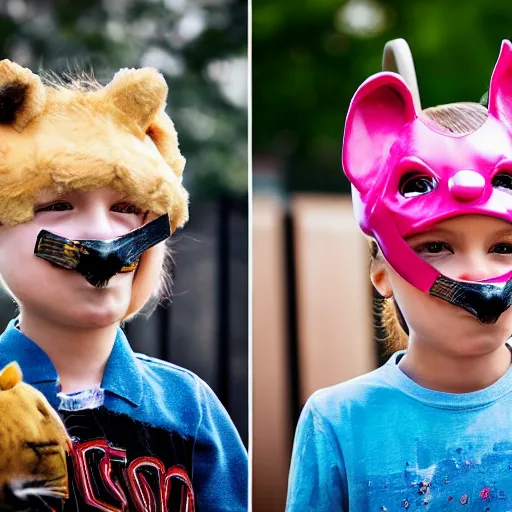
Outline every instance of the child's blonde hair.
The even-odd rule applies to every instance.
[[[446,133],[465,134],[473,132],[481,126],[487,119],[487,108],[481,104],[467,102],[465,103],[455,103],[428,108],[422,111],[422,116],[426,123]],[[380,325],[385,331],[384,347],[387,354],[407,348],[408,342],[408,328],[398,306],[393,297],[389,298],[377,297],[374,301],[374,310],[380,320]],[[376,242],[370,238],[369,244],[371,264],[380,259],[382,255]]]

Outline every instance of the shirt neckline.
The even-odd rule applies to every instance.
[[[17,361],[22,371],[25,383],[33,384],[54,383],[56,394],[58,376],[55,368],[49,357],[37,344],[16,328],[20,318],[16,318],[10,321],[4,332],[0,337],[0,368],[13,361]],[[141,369],[136,357],[123,331],[118,327],[113,348],[105,367],[101,388],[129,401],[132,405],[137,406],[141,404],[143,391],[143,378]]]
[[[512,391],[512,365],[508,368],[507,372],[491,385],[483,389],[472,392],[464,393],[451,393],[434,390],[423,387],[410,378],[402,371],[398,365],[401,358],[406,354],[407,350],[402,350],[393,354],[384,366],[384,370],[387,376],[388,381],[409,396],[429,406],[446,409],[470,409],[483,407],[493,403]],[[509,350],[512,348],[507,344]]]

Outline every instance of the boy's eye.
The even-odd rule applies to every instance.
[[[512,245],[507,243],[502,243],[494,246],[491,250],[491,252],[499,254],[512,254]]]
[[[69,202],[58,201],[45,206],[40,207],[36,209],[35,208],[35,213],[41,212],[44,211],[59,211],[72,210],[72,206]]]
[[[443,242],[429,242],[422,244],[420,248],[419,247],[419,252],[424,252],[432,254],[437,254],[442,252],[446,250],[451,253],[453,252],[449,245]]]
[[[438,242],[434,242],[426,244],[425,244],[424,248],[430,253],[440,253],[445,247],[444,243]]]
[[[124,203],[119,203],[114,205],[111,207],[111,211],[127,214],[133,214],[137,215],[141,214],[141,210],[131,203],[123,202]]]
[[[431,192],[436,188],[436,182],[433,177],[425,175],[420,175],[416,173],[408,173],[402,177],[399,187],[400,193],[407,198],[418,196]]]

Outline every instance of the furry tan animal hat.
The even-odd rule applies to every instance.
[[[0,64],[0,223],[11,226],[31,220],[34,215],[34,205],[41,190],[52,189],[62,193],[74,189],[91,190],[110,186],[124,194],[139,207],[157,215],[169,213],[172,232],[188,220],[188,195],[181,182],[185,160],[180,154],[176,132],[173,123],[164,111],[168,90],[164,77],[153,68],[121,69],[104,88],[96,83],[44,84],[38,75],[8,60],[2,60]],[[162,257],[152,248],[142,258],[134,282],[134,290],[128,316],[139,310],[150,296],[160,270]]]

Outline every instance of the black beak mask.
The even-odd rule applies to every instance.
[[[434,284],[429,290],[429,294],[446,301],[453,305],[461,307],[476,317],[482,324],[491,325],[497,322],[502,313],[506,311],[512,304],[512,279],[502,283],[481,283],[457,281],[441,275],[437,279]],[[395,303],[400,325],[407,335],[409,335],[409,330],[402,313],[396,302]]]
[[[170,221],[167,213],[137,229],[120,237],[110,240],[71,240],[44,230],[38,234],[34,251],[35,255],[65,269],[74,270],[83,275],[88,282],[98,288],[105,287],[111,278],[118,273],[130,272],[135,270],[138,266],[141,255],[150,248],[166,239],[170,236]]]
[[[502,283],[482,283],[464,282],[451,279],[441,275],[435,282],[429,291],[430,295],[440,298],[447,301],[452,304],[463,308],[477,317],[480,322],[484,324],[494,324],[503,312],[507,310],[512,304],[512,279]]]

